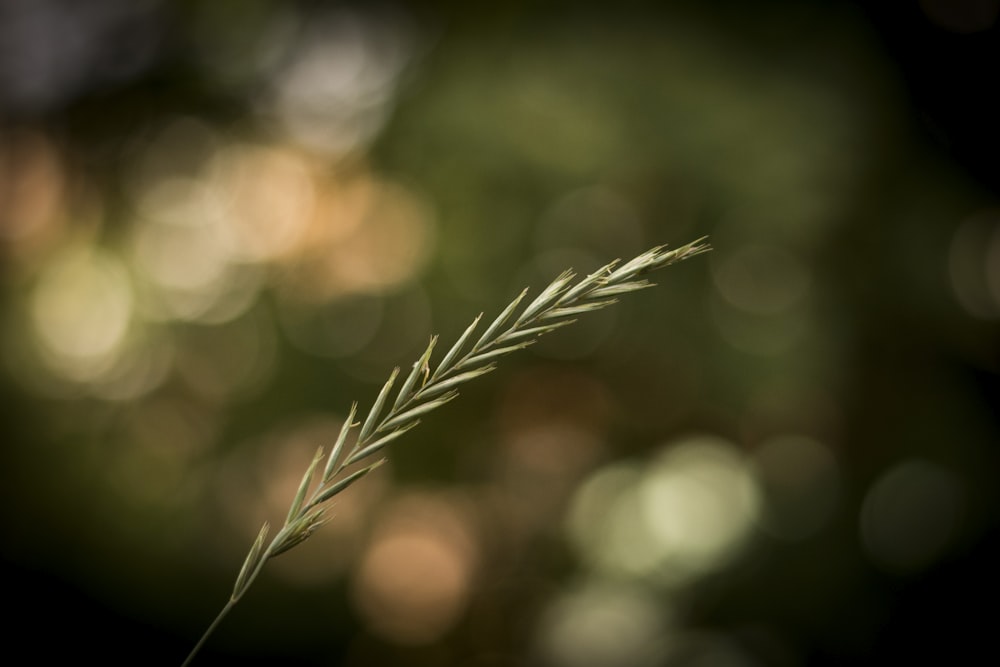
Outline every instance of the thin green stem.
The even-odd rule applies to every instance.
[[[272,555],[272,550],[281,536],[280,532],[262,554],[251,572],[243,582],[240,590],[234,590],[226,604],[208,627],[180,667],[188,667],[218,626],[240,599],[262,570],[264,565]]]
[[[191,663],[207,640],[213,633],[216,628],[236,604],[237,599],[231,598],[216,617],[204,633],[180,667],[188,667]]]

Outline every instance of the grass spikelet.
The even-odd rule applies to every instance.
[[[350,435],[356,430],[357,402],[352,405],[335,443],[325,458],[321,448],[309,464],[290,507],[284,524],[270,543],[264,546],[268,531],[268,524],[261,529],[238,575],[231,598],[208,628],[181,666],[189,665],[209,636],[253,582],[269,559],[306,541],[327,519],[323,505],[380,466],[384,458],[352,472],[345,471],[348,466],[368,459],[420,423],[420,418],[458,397],[457,387],[492,371],[498,359],[532,344],[542,336],[576,321],[574,317],[611,306],[620,295],[649,288],[652,284],[640,276],[710,250],[704,237],[673,250],[658,246],[622,264],[615,260],[573,284],[575,274],[568,270],[559,275],[508,324],[528,293],[526,288],[506,306],[471,347],[465,350],[482,317],[478,315],[456,341],[431,374],[431,359],[438,337],[433,337],[408,374],[390,407],[385,409],[400,368],[393,369],[357,432],[357,438],[348,455],[341,455]],[[317,469],[326,458],[323,473],[309,500],[305,500]]]

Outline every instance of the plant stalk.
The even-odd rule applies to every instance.
[[[324,457],[322,447],[315,455],[302,480],[283,526],[267,547],[263,548],[269,525],[264,525],[246,559],[229,600],[184,661],[181,667],[187,667],[216,628],[257,577],[267,561],[304,541],[325,522],[323,504],[382,464],[384,458],[342,477],[350,465],[370,458],[387,444],[418,424],[422,416],[449,402],[458,395],[456,386],[492,371],[498,358],[527,347],[543,335],[574,322],[577,315],[604,308],[617,302],[616,296],[653,286],[641,275],[710,250],[703,238],[671,251],[660,245],[620,265],[617,259],[572,285],[575,275],[572,271],[565,271],[546,288],[510,323],[511,317],[527,293],[527,288],[509,304],[470,348],[464,348],[482,316],[477,317],[431,374],[430,360],[437,337],[433,338],[404,381],[393,402],[389,400],[399,369],[394,369],[366,418],[360,423],[354,422],[357,404],[353,405],[324,466],[319,466]],[[360,430],[352,448],[344,454],[343,449],[348,433],[359,426]],[[322,470],[319,481],[307,501],[307,494],[318,470]]]

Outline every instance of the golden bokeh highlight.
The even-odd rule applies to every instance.
[[[37,259],[38,254],[57,240],[65,218],[67,176],[60,153],[48,136],[36,130],[7,131],[0,126],[0,253],[21,260]]]
[[[237,264],[217,231],[224,212],[220,193],[199,179],[167,179],[156,183],[142,198],[140,212],[144,217],[136,221],[133,234],[134,262],[146,281],[145,312],[152,319],[173,319],[211,323],[223,322],[244,312],[251,304],[261,285],[259,273],[252,264]]]
[[[315,214],[302,238],[292,264],[283,277],[285,290],[294,298],[315,303],[355,294],[378,294],[397,288],[414,279],[430,257],[434,243],[434,215],[428,203],[408,187],[361,172],[323,183]]]
[[[265,262],[278,260],[287,255],[298,245],[313,215],[317,186],[313,168],[298,152],[272,147],[231,144],[217,153],[209,170],[209,179],[213,188],[218,190],[226,208],[218,227],[223,241],[235,260],[246,262]]]
[[[469,602],[480,561],[478,540],[466,505],[454,494],[408,493],[395,500],[379,519],[378,526],[352,578],[352,590],[355,603],[367,626],[376,634],[395,643],[410,645],[427,644],[441,639],[460,618]]]
[[[96,248],[70,247],[52,259],[39,277],[30,296],[30,322],[41,357],[50,370],[71,381],[86,382],[95,380],[113,367],[126,343],[133,315],[134,295],[128,274],[121,261],[108,252]]]
[[[551,600],[537,625],[535,653],[541,664],[553,667],[611,667],[622,665],[633,667],[654,667],[663,663],[673,620],[669,608],[646,587],[596,579],[571,587]]]
[[[665,446],[659,455],[642,467],[634,463],[617,463],[600,469],[587,479],[574,496],[567,519],[568,535],[580,558],[596,572],[609,575],[647,578],[669,587],[689,584],[733,561],[752,534],[761,509],[761,494],[758,481],[748,460],[727,440],[712,436],[695,436]]]

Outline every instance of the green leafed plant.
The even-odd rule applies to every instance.
[[[307,468],[282,527],[268,543],[269,525],[264,523],[243,564],[229,599],[182,665],[190,663],[211,634],[255,580],[268,560],[306,541],[327,519],[324,504],[385,462],[383,457],[348,474],[348,466],[371,459],[389,444],[417,425],[421,417],[458,397],[458,386],[493,371],[499,358],[529,346],[545,334],[575,322],[576,316],[617,303],[617,296],[653,286],[643,275],[711,249],[703,238],[671,251],[660,245],[621,265],[617,259],[576,282],[573,271],[564,271],[515,317],[529,290],[525,288],[471,344],[483,314],[478,315],[433,369],[432,355],[438,339],[434,335],[392,399],[400,369],[394,368],[364,420],[356,423],[357,403],[352,405],[335,443],[327,454],[320,448]],[[350,435],[356,431],[353,445],[345,452]]]

